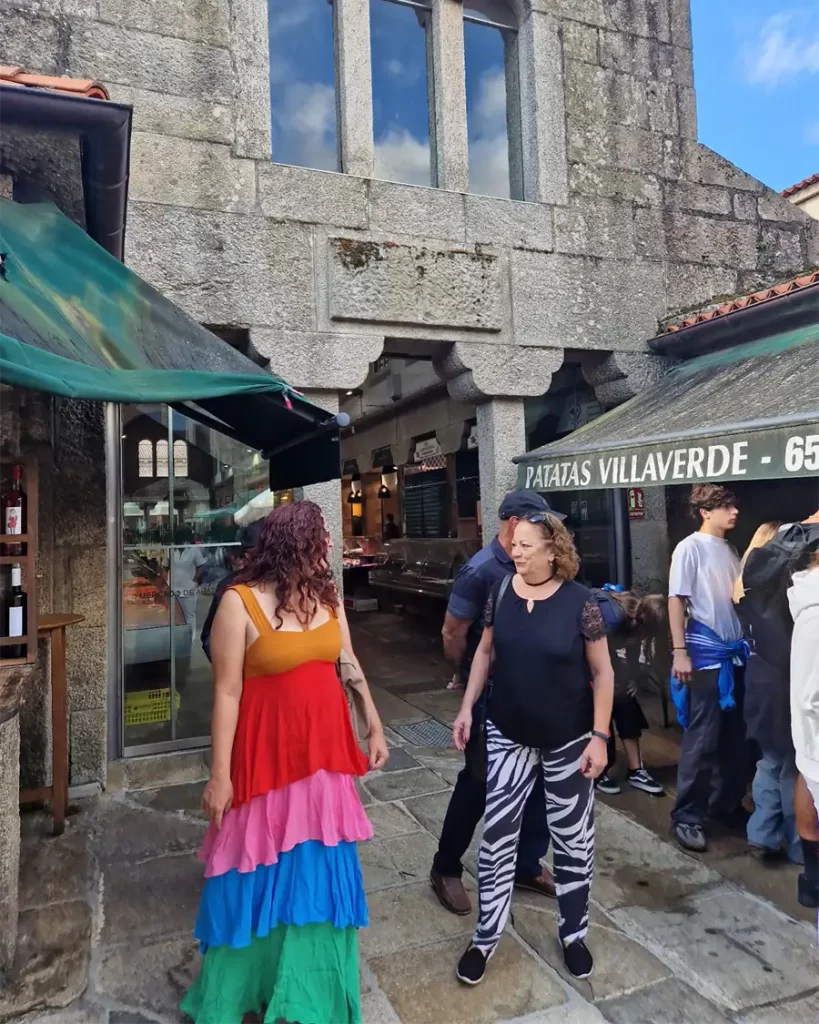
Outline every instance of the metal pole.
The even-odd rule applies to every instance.
[[[614,535],[615,573],[616,577],[615,582],[628,589],[632,586],[631,563],[631,546],[630,523],[628,514],[627,491],[621,487],[611,492],[611,501]]]
[[[108,713],[108,762],[121,757],[124,743],[122,632],[122,502],[121,447],[122,420],[120,406],[114,403],[105,403],[105,418],[106,509],[107,513],[106,541],[107,623]]]

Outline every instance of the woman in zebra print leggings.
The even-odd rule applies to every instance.
[[[487,605],[484,631],[454,728],[455,745],[462,750],[470,735],[473,705],[483,691],[492,665],[493,681],[486,714],[487,794],[484,832],[479,857],[480,913],[472,942],[458,964],[457,977],[466,984],[479,984],[505,928],[510,908],[523,809],[539,772],[543,772],[559,912],[559,936],[567,969],[578,979],[591,975],[594,961],[584,942],[588,927],[588,905],[594,855],[593,781],[606,768],[614,679],[601,611],[591,591],[574,581],[580,564],[571,536],[557,518],[539,513],[517,524],[511,553],[517,572],[496,586]]]

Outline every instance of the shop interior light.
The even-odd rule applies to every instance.
[[[378,498],[382,501],[389,499],[391,496],[391,491],[383,482],[378,491]]]
[[[381,472],[381,480],[382,490],[386,490],[389,492],[383,497],[389,497],[391,493],[397,491],[398,481],[398,476],[397,471],[394,465],[384,466]]]

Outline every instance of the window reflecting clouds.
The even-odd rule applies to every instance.
[[[272,134],[272,156],[274,161],[327,170],[338,170],[333,28],[333,5],[326,0],[268,0],[268,16]]]
[[[508,116],[507,75],[509,66],[515,63],[510,51],[514,42],[514,22],[510,8],[500,0],[464,0],[464,36],[469,158],[469,190],[474,193],[509,198],[513,193],[510,183],[510,137]]]
[[[370,0],[375,161],[375,176],[383,179],[427,186],[431,185],[431,174],[426,32],[430,17],[429,8],[422,4],[405,5],[383,0]]]

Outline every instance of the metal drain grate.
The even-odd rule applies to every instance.
[[[431,718],[423,721],[399,725],[395,724],[390,727],[405,740],[413,745],[432,748],[448,748],[452,746],[452,729]]]

